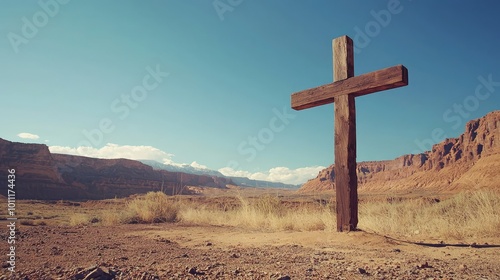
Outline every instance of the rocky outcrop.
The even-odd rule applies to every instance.
[[[27,144],[11,142],[0,139],[0,178],[7,178],[7,169],[16,169],[16,199],[23,199],[101,199],[127,196],[138,193],[144,193],[150,191],[163,191],[168,194],[184,194],[189,192],[184,186],[206,186],[220,188],[225,188],[227,184],[232,184],[231,179],[202,175],[197,175],[161,170],[155,170],[149,166],[137,161],[124,159],[100,159],[77,156],[57,154],[51,154],[47,146],[40,144]]]
[[[431,189],[446,191],[467,188],[490,187],[500,187],[500,159],[500,111],[494,111],[479,119],[473,120],[466,124],[465,132],[457,138],[451,138],[433,146],[431,151],[427,151],[421,154],[413,155],[404,155],[393,160],[361,162],[357,164],[358,186],[360,192],[367,191],[406,190]],[[304,184],[299,191],[304,192],[329,190],[334,189],[334,165],[321,171],[317,177]]]

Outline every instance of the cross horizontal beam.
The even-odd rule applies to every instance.
[[[376,92],[408,85],[408,71],[406,67],[402,65],[399,65],[349,78],[314,88],[294,93],[291,97],[291,104],[293,109],[297,110],[301,110],[326,104],[333,103],[338,96],[345,95],[352,95],[356,97]]]

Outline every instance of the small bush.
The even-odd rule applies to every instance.
[[[70,220],[69,222],[71,226],[75,226],[86,225],[90,224],[91,218],[86,214],[78,213],[76,213],[70,216]]]
[[[127,223],[130,219],[125,211],[111,210],[106,210],[101,213],[100,220],[101,224],[107,226],[117,225],[120,224]]]
[[[167,195],[162,192],[149,192],[143,197],[136,198],[127,204],[127,207],[130,213],[130,217],[128,217],[128,223],[152,223],[175,222],[177,218],[179,207],[172,201],[168,199]]]

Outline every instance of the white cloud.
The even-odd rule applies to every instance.
[[[174,155],[163,151],[157,148],[150,146],[140,146],[120,145],[109,143],[103,147],[98,149],[93,147],[82,146],[77,148],[60,146],[50,146],[49,150],[53,153],[67,154],[97,158],[103,158],[107,159],[118,158],[123,158],[135,160],[151,160],[179,167],[191,167],[199,169],[209,169],[208,167],[195,161],[190,164],[173,162]]]
[[[218,170],[219,172],[226,176],[237,177],[248,177],[248,178],[253,174],[249,172],[241,170],[235,170],[229,167],[225,167]]]
[[[53,153],[69,154],[74,155],[90,157],[111,159],[112,158],[123,158],[137,160],[153,160],[164,163],[171,164],[173,163],[172,159],[173,155],[151,146],[140,146],[120,145],[109,143],[103,147],[98,149],[93,147],[87,147],[83,146],[75,148],[59,146],[50,146],[49,150]]]
[[[204,165],[200,164],[195,161],[191,163],[191,166],[198,169],[208,169],[208,167]]]
[[[24,132],[23,133],[19,133],[17,136],[23,139],[30,139],[35,140],[41,138],[38,135]]]
[[[290,169],[286,167],[278,167],[272,168],[265,172],[260,172],[252,173],[247,171],[237,170],[227,167],[219,169],[218,171],[227,176],[243,177],[247,177],[254,180],[262,180],[276,182],[280,182],[297,185],[302,184],[313,178],[317,176],[319,171],[323,170],[326,167],[320,166],[314,166],[310,167],[306,167],[294,169]]]

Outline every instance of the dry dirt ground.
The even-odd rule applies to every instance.
[[[477,243],[466,244],[451,240],[423,240],[426,244],[419,244],[360,231],[347,233],[323,231],[281,231],[253,230],[231,227],[203,226],[184,224],[134,224],[110,226],[91,225],[85,226],[61,226],[50,222],[45,225],[19,225],[16,235],[16,265],[14,273],[9,272],[7,263],[9,250],[7,221],[1,220],[0,227],[2,268],[0,272],[0,279],[245,279],[500,279],[500,238],[469,241]],[[62,204],[40,204],[33,215],[40,215],[41,210],[57,217],[57,211],[73,211]],[[92,204],[81,204],[90,211],[97,205]],[[26,208],[33,204],[28,203],[18,206]]]
[[[125,225],[109,227],[86,226],[80,227],[40,226],[23,226],[19,229],[16,253],[16,272],[12,274],[4,268],[0,279],[91,279],[93,273],[97,279],[172,279],[500,279],[500,248],[478,244],[474,246],[437,244],[433,246],[411,244],[364,232],[339,233],[319,231],[313,232],[276,232],[250,231],[236,228],[216,227],[182,226],[173,224],[155,225]],[[1,254],[6,258],[6,243]],[[6,234],[2,232],[2,240],[6,240]]]

